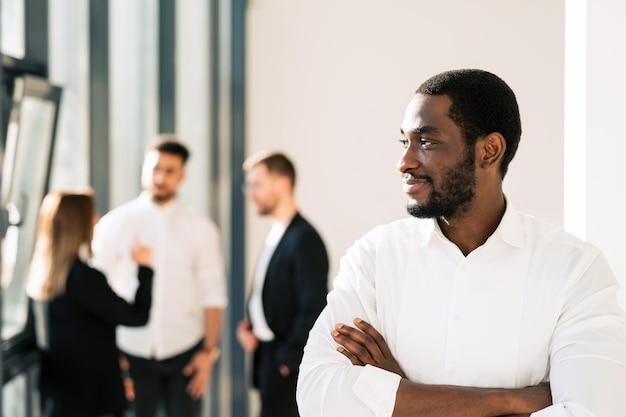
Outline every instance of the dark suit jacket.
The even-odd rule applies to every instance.
[[[126,405],[115,334],[116,325],[139,326],[147,322],[151,305],[152,269],[139,267],[139,286],[136,293],[135,302],[130,304],[115,294],[108,284],[104,275],[80,261],[76,261],[69,271],[65,293],[49,301],[33,301],[32,306],[38,345],[42,354],[40,385],[43,407],[49,410],[43,415],[70,417],[80,417],[97,416],[124,410]]]
[[[272,345],[276,351],[274,357],[277,365],[283,364],[288,366],[292,374],[297,373],[309,332],[326,303],[329,262],[324,243],[314,227],[297,212],[277,246],[269,263],[263,288],[262,299],[266,320],[275,337]],[[256,374],[258,367],[258,355],[255,355],[255,382],[259,380]]]

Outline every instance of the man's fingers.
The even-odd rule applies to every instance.
[[[192,398],[197,399],[201,398],[204,394],[204,393],[208,379],[208,376],[203,374],[202,372],[196,372],[199,370],[194,370],[193,374],[189,380],[186,390],[187,392]]]
[[[192,378],[187,387],[187,391],[190,396],[195,399],[199,399],[202,395],[202,389],[201,384],[195,379],[197,378]]]
[[[381,334],[372,326],[367,322],[359,318],[355,318],[354,322],[357,327],[366,334],[372,338],[375,342],[378,348],[386,359],[392,356],[391,352],[385,340]]]
[[[341,346],[337,348],[338,353],[339,352],[349,359],[353,365],[362,366],[364,366],[364,363],[363,363],[357,358],[344,348]]]
[[[361,319],[357,318],[353,321],[358,328],[353,328],[349,326],[339,323],[331,333],[331,335],[336,343],[340,345],[337,350],[349,359],[353,365],[372,365],[397,374],[404,378],[407,378],[400,366],[391,353],[387,344],[381,334],[368,323]]]
[[[365,349],[366,349],[370,356],[377,361],[387,357],[385,352],[382,348],[386,349],[386,352],[390,352],[382,336],[370,325],[366,322],[360,319],[354,319],[359,321],[358,326],[364,327],[361,329],[355,329],[349,326],[341,324],[338,324],[337,329],[338,331],[356,342]]]
[[[353,328],[340,323],[332,334],[333,339],[340,345],[342,346],[351,354],[364,364],[370,364],[374,363],[372,350],[377,350],[374,342],[370,337],[359,330]]]

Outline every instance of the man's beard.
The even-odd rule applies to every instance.
[[[166,193],[158,194],[152,191],[151,196],[152,200],[157,203],[164,203],[169,201],[175,198],[175,193]]]
[[[475,195],[474,190],[476,183],[474,161],[475,163],[475,153],[473,148],[469,147],[466,157],[456,166],[445,170],[443,176],[443,183],[436,189],[431,179],[430,183],[431,187],[431,191],[427,201],[423,204],[411,203],[407,204],[407,212],[411,215],[418,218],[450,218],[467,210]]]

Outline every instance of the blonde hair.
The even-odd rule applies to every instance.
[[[91,257],[91,247],[95,210],[95,200],[92,190],[82,192],[72,191],[61,191],[48,193],[43,200],[39,213],[37,235],[33,257],[31,262],[26,290],[30,297],[37,300],[49,300],[64,293],[68,274],[71,267],[83,252],[87,251],[87,257]]]

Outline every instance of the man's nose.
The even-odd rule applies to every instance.
[[[399,172],[404,173],[409,170],[419,168],[420,164],[417,158],[415,151],[409,145],[403,152],[400,158],[397,163],[396,167]]]
[[[156,172],[155,172],[153,176],[153,181],[158,184],[162,183],[164,179],[164,175],[162,173]]]

